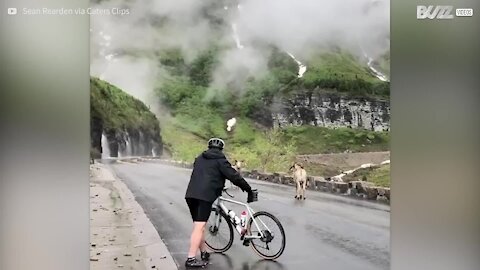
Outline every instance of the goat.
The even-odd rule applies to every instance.
[[[234,165],[232,167],[240,173],[242,168],[244,167],[244,162],[245,164],[244,160],[238,161],[240,160],[235,160]]]
[[[290,168],[290,171],[294,172],[293,173],[293,178],[296,184],[296,192],[295,199],[301,200],[301,199],[305,200],[306,199],[305,195],[305,191],[307,183],[307,175],[306,171],[303,167],[303,166],[298,163],[294,163]]]
[[[244,160],[238,161],[240,160],[235,160],[233,165],[232,166],[235,170],[241,174],[241,171],[244,166],[245,163]],[[230,182],[231,188],[236,189],[237,187]]]

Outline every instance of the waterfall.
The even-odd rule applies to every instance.
[[[302,78],[304,74],[307,70],[307,66],[303,64],[298,60],[296,59],[294,55],[289,52],[286,52],[297,64],[299,67],[298,74],[298,78]]]
[[[238,49],[242,49],[245,47],[241,44],[240,39],[237,32],[237,27],[235,23],[232,23],[231,25],[233,32],[233,37],[235,41],[236,45]]]
[[[376,77],[382,81],[388,81],[388,80],[387,76],[382,73],[373,67],[372,63],[373,61],[374,60],[366,55],[367,59],[368,59],[368,63],[367,64],[370,69],[374,74]]]
[[[294,55],[288,52],[287,53],[297,64],[299,68],[297,78],[302,78],[304,74],[307,70],[307,66],[302,63],[298,60],[296,59]],[[245,46],[241,44],[240,38],[238,34],[237,27],[236,23],[231,23],[231,26],[233,34],[232,34],[235,41],[236,47],[239,49],[243,49],[244,47]],[[237,6],[237,11],[241,12],[242,7],[239,3]],[[228,11],[228,9],[227,5],[223,8]]]
[[[132,156],[132,146],[130,136],[127,132],[126,143],[126,156]]]
[[[131,157],[132,155],[132,145],[131,141],[130,136],[127,131],[122,135],[122,141],[119,142],[118,153],[118,157]]]
[[[231,26],[233,34],[232,34],[236,44],[236,47],[239,49],[243,49],[244,47],[241,43],[240,38],[238,34],[237,27],[236,23],[231,23]],[[238,4],[237,7],[237,11],[240,12],[241,8],[242,8],[240,4]],[[228,10],[228,7],[226,6],[223,7],[225,8],[223,9]]]
[[[380,71],[375,68],[372,64],[374,60],[364,51],[362,47],[361,46],[362,53],[363,51],[364,57],[368,60],[367,65],[374,75],[376,77],[380,80],[383,81],[389,81],[388,77]]]
[[[105,134],[103,133],[102,132],[101,143],[102,153],[101,158],[104,159],[112,157],[110,155],[109,143],[107,138]]]
[[[144,135],[140,130],[139,133],[139,137],[138,150],[137,155],[142,156],[146,155],[146,148],[144,143],[145,143]]]

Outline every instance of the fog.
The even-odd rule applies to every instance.
[[[266,63],[270,54],[264,45],[273,45],[292,55],[304,64],[312,54],[329,50],[333,47],[347,49],[366,65],[371,58],[375,59],[389,50],[389,0],[334,0],[330,1],[308,0],[244,0],[240,1],[196,0],[166,0],[156,1],[134,0],[124,1],[114,0],[91,4],[96,8],[105,8],[118,7],[130,9],[130,15],[121,16],[91,15],[91,74],[102,78],[118,86],[151,106],[158,106],[152,94],[154,88],[160,86],[163,78],[168,76],[155,54],[160,50],[171,48],[179,48],[187,62],[191,61],[214,41],[222,47],[213,75],[212,89],[221,89],[228,86],[240,90],[249,76],[262,77],[268,72]],[[225,21],[222,27],[211,23],[211,17],[221,18]]]

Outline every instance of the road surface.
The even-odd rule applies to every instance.
[[[212,254],[208,270],[301,270],[305,269],[352,270],[363,270],[390,269],[389,248],[390,207],[386,205],[357,200],[320,192],[307,191],[307,200],[303,201],[294,200],[294,187],[281,185],[250,179],[246,179],[251,185],[259,190],[259,201],[250,204],[256,211],[261,210],[269,211],[279,219],[284,227],[286,235],[286,248],[282,256],[275,262],[261,260],[250,247],[244,247],[236,234],[233,247],[224,254]],[[123,180],[131,190],[164,241],[180,269],[184,269],[184,263],[187,253],[192,222],[184,197],[191,170],[154,163],[115,163],[110,165],[117,177]],[[233,192],[237,200],[246,201],[246,194],[238,190]]]

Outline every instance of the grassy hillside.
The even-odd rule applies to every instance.
[[[245,159],[248,168],[263,169],[269,171],[286,171],[297,154],[335,153],[349,150],[353,152],[362,151],[379,151],[388,150],[389,136],[387,132],[376,132],[344,128],[336,129],[308,126],[292,127],[277,131],[265,130],[257,125],[258,119],[262,117],[265,101],[303,87],[314,88],[360,96],[384,98],[388,96],[389,85],[380,81],[370,74],[367,68],[359,63],[352,55],[342,52],[323,54],[308,61],[308,70],[303,78],[297,78],[297,64],[286,54],[274,48],[268,63],[270,73],[259,79],[250,79],[242,89],[212,89],[208,87],[212,80],[211,76],[217,60],[216,56],[219,48],[213,47],[199,56],[188,65],[177,50],[162,51],[160,60],[169,72],[168,76],[156,90],[157,95],[173,116],[162,120],[162,136],[166,145],[174,158],[189,161],[193,160],[205,147],[205,141],[214,136],[225,138],[228,146],[225,152],[233,159]],[[235,116],[239,122],[232,133],[226,132],[226,120]]]
[[[311,89],[317,87],[324,89],[333,89],[337,91],[352,95],[361,96],[370,96],[375,97],[388,98],[390,93],[390,87],[389,82],[383,82],[379,80],[370,73],[367,67],[363,65],[352,55],[346,52],[332,52],[319,55],[311,59],[307,62],[308,70],[305,74],[303,79],[303,83],[306,87]]]
[[[161,146],[162,142],[160,135],[159,121],[156,117],[143,102],[127,94],[120,89],[108,83],[97,78],[90,78],[90,108],[91,130],[92,148],[96,150],[91,153],[100,152],[100,138],[102,133],[106,133],[110,140],[118,140],[118,135],[128,131],[131,136],[138,137],[139,131],[149,142],[150,138],[157,146]]]
[[[91,113],[91,117],[102,119],[103,127],[105,129],[139,129],[153,136],[158,135],[160,131],[158,119],[156,117],[143,102],[129,95],[118,88],[108,83],[97,78],[91,78],[91,92],[90,90],[91,97],[90,101]]]
[[[203,124],[210,125],[215,125],[213,123],[203,122],[196,125],[189,126],[194,120],[179,123],[177,118],[166,121],[162,128],[162,136],[165,145],[171,153],[174,159],[188,161],[193,161],[196,156],[206,149],[206,144],[208,139],[215,136],[222,137],[226,142],[227,146],[225,150],[227,157],[233,161],[234,159],[245,160],[247,168],[254,169],[259,169],[272,172],[279,171],[286,171],[295,158],[296,151],[294,145],[288,142],[286,143],[281,139],[281,134],[275,131],[262,131],[255,129],[253,124],[248,118],[242,119],[238,119],[238,123],[232,131],[233,132],[227,134],[223,122],[216,126],[216,130],[224,129],[220,132],[197,132],[196,127]]]
[[[283,141],[289,141],[293,142],[297,149],[297,154],[311,154],[334,153],[347,151],[356,152],[365,152],[384,151],[389,149],[389,132],[376,132],[365,130],[359,130],[347,128],[330,129],[330,128],[307,126],[302,126],[300,127],[292,127],[286,128],[283,132]]]

